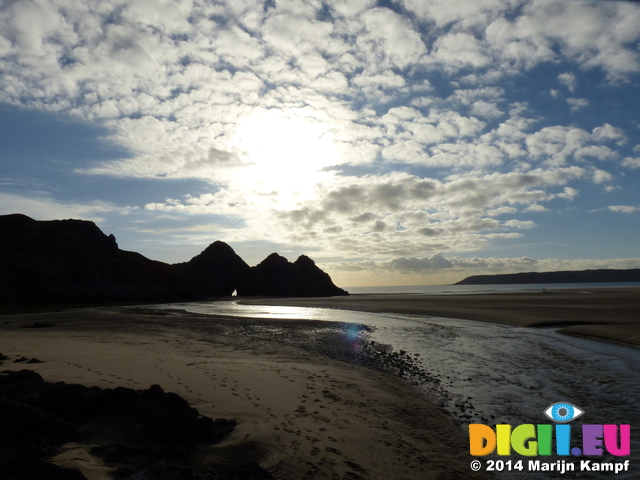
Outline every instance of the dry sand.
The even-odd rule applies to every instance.
[[[203,414],[215,418],[235,418],[239,424],[235,432],[221,444],[201,449],[197,456],[201,465],[223,461],[240,463],[255,459],[279,479],[377,479],[486,478],[470,473],[469,464],[471,460],[465,435],[433,402],[408,384],[385,374],[337,361],[297,348],[284,346],[260,339],[229,334],[231,325],[237,320],[218,321],[196,315],[166,315],[125,313],[112,309],[86,309],[58,313],[6,316],[0,318],[0,352],[10,357],[36,357],[45,363],[28,365],[6,362],[3,368],[36,370],[48,381],[61,381],[105,388],[120,386],[142,389],[157,384],[182,396]],[[110,469],[89,454],[87,445],[69,445],[54,461],[61,465],[81,469],[90,480],[107,480]],[[22,328],[43,322],[54,324],[47,328]]]
[[[240,302],[249,304],[328,308],[368,312],[404,314],[453,318],[490,322],[515,326],[548,327],[558,327],[561,333],[585,336],[597,339],[640,346],[640,287],[622,288],[601,288],[573,290],[550,290],[543,292],[530,293],[447,295],[414,295],[400,294],[354,295],[342,297],[318,298],[259,299],[247,299]]]

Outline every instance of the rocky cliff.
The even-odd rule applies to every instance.
[[[151,260],[138,253],[121,250],[113,235],[105,235],[93,222],[80,220],[37,221],[24,215],[16,214],[0,216],[0,304],[21,304],[87,302],[159,301],[166,302],[228,296],[252,276],[250,267],[225,243],[216,241],[188,262],[173,265]],[[282,271],[283,278],[276,278],[270,269],[267,276],[280,288],[273,288],[264,282],[248,280],[255,295],[277,295],[290,290],[292,295],[336,295],[343,291],[334,286],[327,274],[323,272],[307,257],[301,257],[292,268],[285,266]]]
[[[575,271],[532,272],[509,274],[483,275],[476,275],[468,277],[456,283],[456,285],[476,285],[499,284],[533,284],[556,283],[571,283],[640,282],[640,269],[606,269]]]
[[[334,285],[329,275],[316,266],[313,260],[306,256],[302,255],[293,263],[274,252],[257,266],[251,268],[238,288],[238,296],[274,296],[289,297],[312,296],[329,296],[348,295],[348,293]]]

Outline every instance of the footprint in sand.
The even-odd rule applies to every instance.
[[[338,455],[342,455],[342,451],[336,448],[330,447],[325,447],[325,450],[326,452]]]

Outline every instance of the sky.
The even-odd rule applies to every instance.
[[[474,274],[640,267],[640,2],[561,0],[227,0],[0,0],[0,214],[22,213],[39,220],[80,218],[94,221],[106,234],[114,233],[121,248],[170,263],[187,261],[217,239],[227,243],[252,266],[274,251],[293,261],[302,253],[311,257],[341,286],[446,284]]]

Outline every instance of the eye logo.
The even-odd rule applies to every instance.
[[[560,423],[566,423],[574,420],[584,414],[584,411],[572,404],[565,402],[558,402],[549,406],[544,412],[546,416],[555,422]]]

